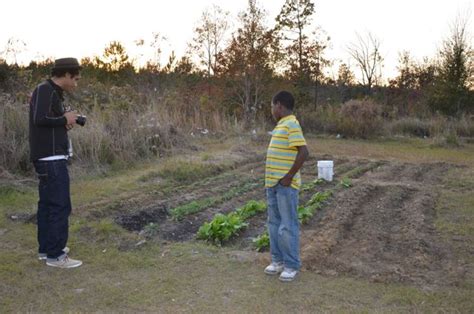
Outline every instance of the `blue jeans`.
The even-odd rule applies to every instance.
[[[69,178],[66,160],[58,160],[56,161],[38,161],[34,162],[34,166],[39,179],[39,198],[37,215],[38,233],[39,253],[46,253],[48,258],[56,259],[64,254],[63,249],[66,246],[68,238],[68,230],[69,226],[68,221],[71,209]]]
[[[285,267],[291,268],[297,270],[301,268],[301,263],[299,253],[299,224],[297,211],[298,201],[298,190],[291,187],[286,187],[279,184],[266,190],[268,207],[268,227],[270,242],[270,250],[272,262],[283,263]]]

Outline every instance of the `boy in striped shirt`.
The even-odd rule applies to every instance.
[[[297,211],[298,203],[298,194],[301,184],[300,169],[309,155],[306,144],[299,122],[293,114],[294,104],[294,97],[288,91],[281,91],[273,97],[271,107],[273,117],[278,123],[273,131],[271,140],[267,152],[265,175],[265,183],[268,207],[268,227],[270,242],[271,264],[265,268],[264,273],[271,275],[280,274],[279,279],[283,281],[293,281],[301,266],[299,254],[299,224]]]

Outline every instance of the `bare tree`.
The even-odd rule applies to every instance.
[[[229,12],[225,11],[218,6],[214,5],[212,7],[207,9],[203,12],[199,24],[195,29],[195,36],[190,48],[197,53],[200,58],[203,65],[206,66],[208,79],[215,74],[218,67],[218,56],[222,49],[223,42],[229,28]]]
[[[18,55],[26,51],[26,44],[23,40],[14,38],[15,37],[12,37],[8,39],[8,40],[4,50],[0,53],[5,61],[10,63],[13,64],[18,64]]]
[[[363,84],[367,87],[368,93],[370,93],[372,87],[377,81],[381,70],[383,59],[380,52],[380,41],[373,34],[369,33],[365,39],[363,37],[356,33],[357,39],[357,43],[351,43],[347,48],[349,53],[355,60],[362,73]]]
[[[152,40],[150,44],[151,49],[152,47],[153,53],[153,60],[155,60],[151,63],[155,65],[159,70],[160,66],[160,63],[163,43],[167,41],[167,37],[166,37],[161,34],[157,32],[153,32],[152,35]]]

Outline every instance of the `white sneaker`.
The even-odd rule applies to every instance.
[[[289,282],[294,280],[298,272],[297,270],[290,268],[285,267],[279,278],[280,281]]]
[[[278,263],[272,262],[271,264],[267,266],[264,270],[264,273],[270,275],[276,275],[282,272],[284,268],[283,263]]]
[[[47,259],[46,265],[54,267],[63,268],[73,268],[78,267],[82,265],[82,261],[78,260],[71,259],[66,255],[64,258],[60,259]]]
[[[47,258],[47,253],[39,253],[38,255],[38,259],[41,260],[46,260]],[[63,250],[64,253],[67,254],[71,251],[70,250],[68,247],[65,247]]]

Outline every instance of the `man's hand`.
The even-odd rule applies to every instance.
[[[71,124],[67,124],[66,126],[65,124],[65,128],[66,128],[68,132],[70,130],[75,126]]]
[[[78,111],[71,111],[64,113],[64,116],[67,120],[66,127],[69,131],[68,125],[70,125],[72,129],[72,127],[75,123],[76,125],[76,120],[78,115],[77,112]]]
[[[280,179],[279,183],[283,186],[287,187],[291,185],[292,180],[292,176],[290,176],[287,174],[281,179]]]

